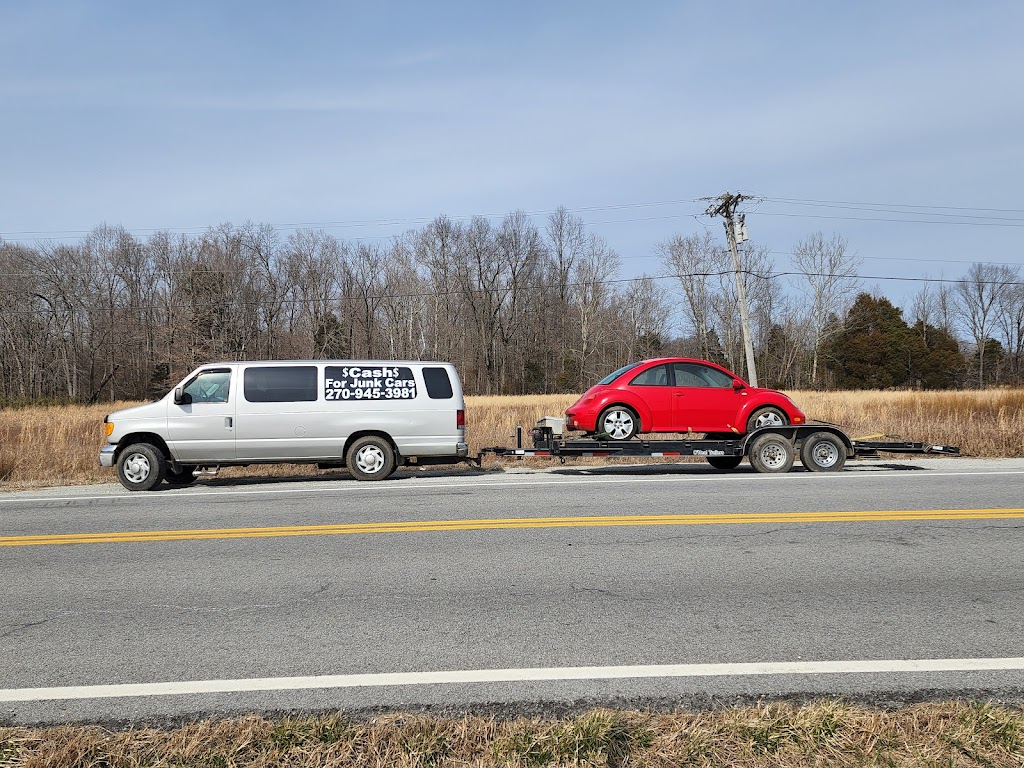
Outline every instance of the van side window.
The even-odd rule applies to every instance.
[[[428,397],[432,399],[449,399],[453,397],[453,391],[447,370],[441,367],[424,367],[422,370]]]
[[[243,389],[245,400],[249,402],[311,402],[317,400],[317,366],[263,366],[246,368],[244,372]]]
[[[183,392],[186,396],[185,403],[227,403],[229,398],[231,372],[227,369],[203,370],[184,387]]]

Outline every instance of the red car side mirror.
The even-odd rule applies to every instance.
[[[732,383],[733,390],[739,391],[746,388],[746,385],[742,381],[738,379],[734,379]]]

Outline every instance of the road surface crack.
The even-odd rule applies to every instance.
[[[7,629],[0,635],[0,639],[5,639],[17,635],[34,627],[43,625],[50,622],[53,618],[44,618],[42,620],[11,625],[7,625]]]

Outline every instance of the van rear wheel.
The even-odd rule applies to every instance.
[[[369,435],[357,439],[350,447],[347,458],[347,466],[351,474],[358,480],[381,480],[390,476],[395,470],[397,461],[394,449],[385,438],[374,435]]]
[[[196,467],[195,465],[181,465],[178,470],[172,470],[169,466],[165,475],[165,480],[170,486],[183,487],[189,485],[195,482],[198,478],[193,474]]]

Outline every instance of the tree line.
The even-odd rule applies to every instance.
[[[0,403],[138,399],[159,396],[195,366],[222,359],[437,359],[456,363],[468,394],[509,394],[580,391],[623,363],[658,355],[688,355],[717,361],[744,375],[733,258],[710,234],[678,236],[656,246],[662,274],[623,280],[619,255],[562,207],[539,225],[523,212],[512,212],[498,223],[479,216],[462,222],[442,216],[385,243],[339,239],[321,230],[297,230],[286,235],[268,224],[220,225],[200,234],[157,233],[142,239],[120,227],[99,226],[77,243],[29,245],[0,241]],[[818,233],[795,245],[787,274],[777,272],[767,248],[745,244],[740,253],[741,275],[750,306],[759,376],[775,387],[945,387],[1021,383],[1024,337],[1024,289],[1018,269],[975,263],[961,282],[923,283],[908,316],[883,298],[860,292],[858,265],[842,238]]]

